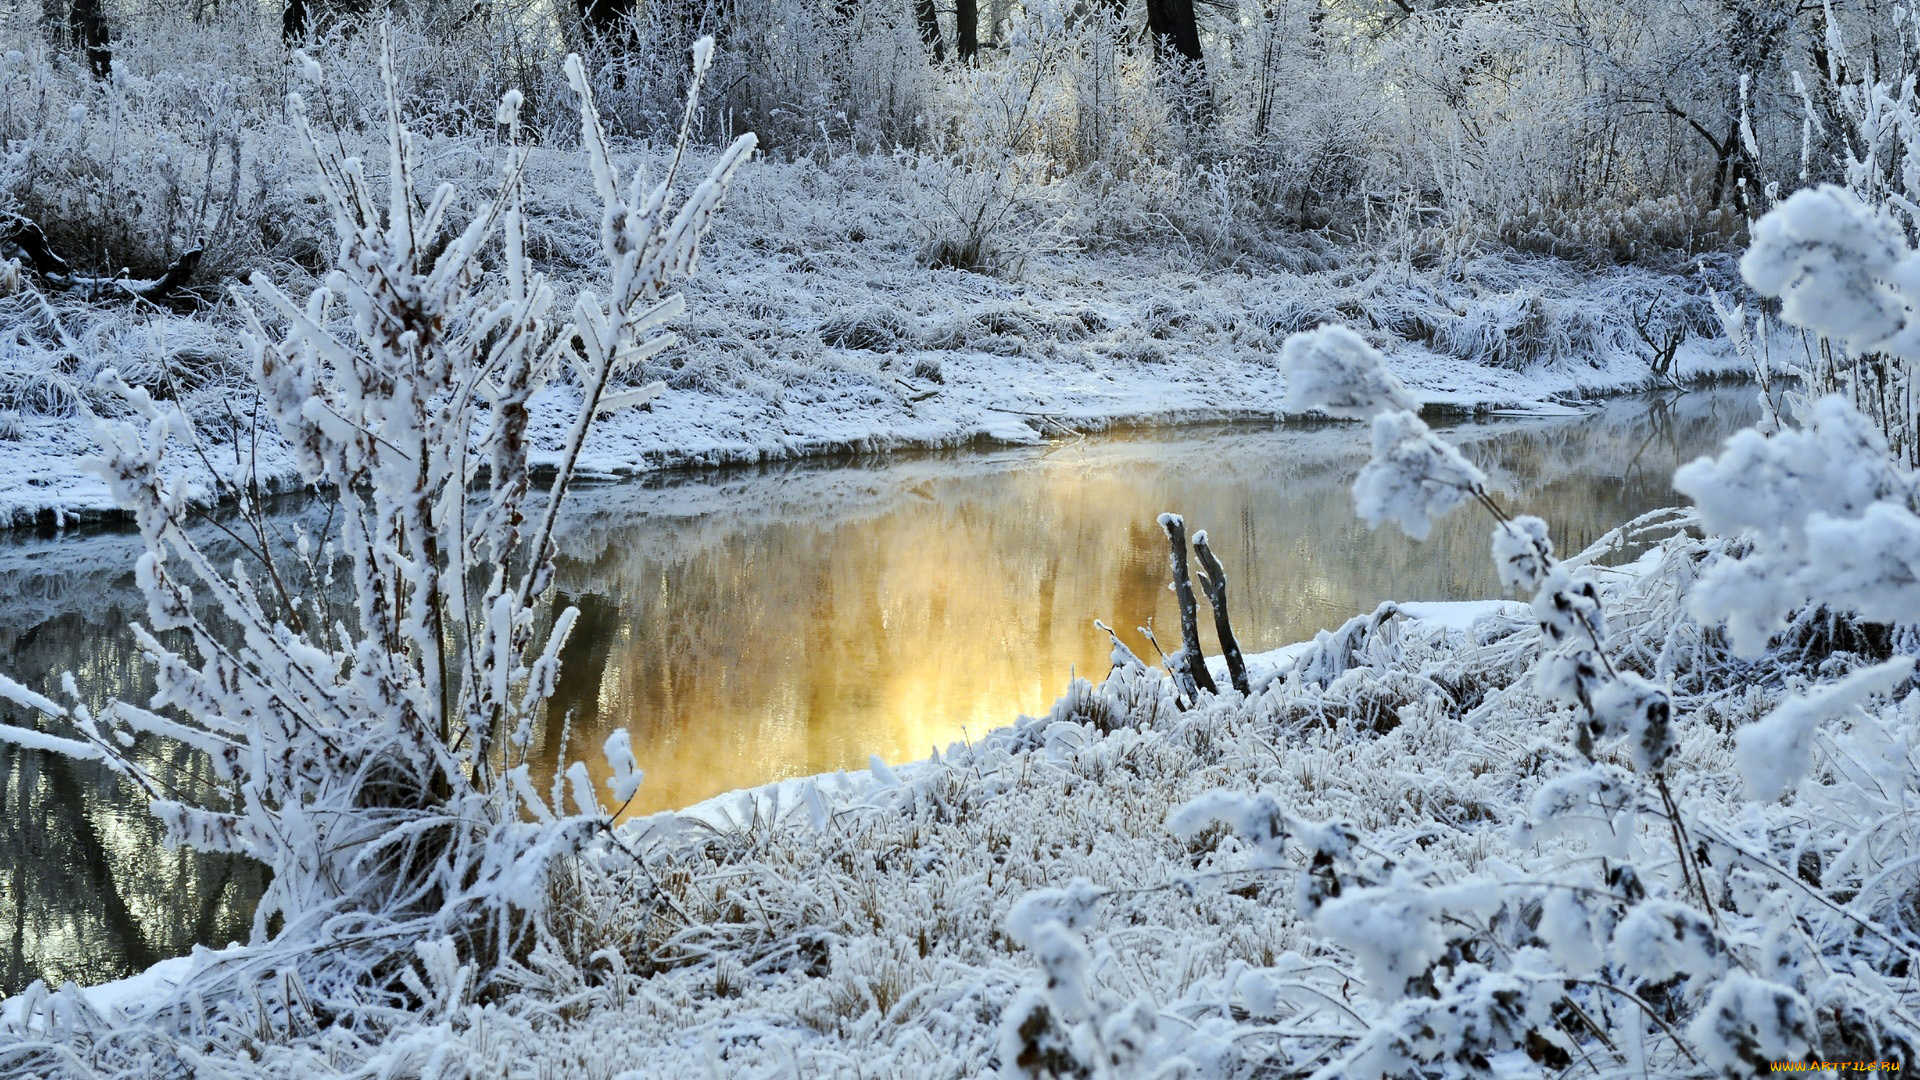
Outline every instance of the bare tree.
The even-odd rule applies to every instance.
[[[956,38],[956,54],[963,64],[975,63],[978,53],[978,27],[979,17],[977,0],[955,0]]]
[[[81,51],[88,66],[97,77],[105,77],[111,70],[111,49],[110,32],[102,0],[41,0],[41,23],[49,41],[55,48],[76,48]]]
[[[934,63],[939,64],[945,62],[945,50],[943,37],[934,0],[915,0],[915,19],[921,39]]]
[[[1165,62],[1176,56],[1193,63],[1204,63],[1199,38],[1194,0],[1146,0],[1146,11],[1156,59]]]

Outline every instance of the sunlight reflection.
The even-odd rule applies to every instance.
[[[1048,707],[1073,674],[1103,677],[1110,647],[1091,620],[1106,619],[1146,658],[1154,653],[1134,628],[1150,624],[1168,652],[1178,645],[1178,620],[1166,582],[1166,546],[1153,518],[1170,508],[1209,533],[1229,572],[1237,631],[1249,651],[1300,641],[1382,601],[1489,597],[1499,589],[1486,553],[1489,524],[1471,513],[1456,514],[1420,546],[1393,532],[1371,533],[1353,517],[1347,487],[1364,451],[1357,427],[1118,435],[1046,452],[1002,453],[989,462],[938,456],[900,459],[833,484],[819,466],[776,469],[758,487],[824,490],[801,514],[763,506],[752,483],[683,511],[655,492],[600,492],[596,526],[564,545],[561,589],[582,611],[554,705],[574,717],[570,749],[601,777],[598,747],[615,725],[628,725],[646,778],[632,812],[677,808],[731,789],[789,776],[865,767],[870,753],[897,764]],[[1615,402],[1587,418],[1463,425],[1454,432],[1521,506],[1550,520],[1568,552],[1635,514],[1675,501],[1664,478],[1750,416],[1750,390],[1695,394],[1649,413],[1646,401]],[[1204,641],[1215,650],[1210,619],[1202,617]]]

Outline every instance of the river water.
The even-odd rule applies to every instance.
[[[1150,624],[1170,650],[1179,638],[1157,513],[1172,509],[1209,535],[1228,572],[1235,628],[1249,652],[1302,640],[1386,599],[1445,600],[1496,596],[1485,515],[1470,507],[1439,524],[1423,545],[1355,520],[1347,488],[1367,453],[1363,426],[1330,424],[1153,430],[1027,447],[661,475],[577,489],[561,538],[559,602],[580,607],[551,719],[537,735],[549,760],[580,747],[598,776],[597,748],[615,726],[626,725],[646,776],[634,813],[679,807],[727,790],[784,777],[912,759],[1049,705],[1073,674],[1104,676],[1110,646],[1091,620],[1113,624],[1142,656],[1153,652],[1132,628]],[[244,938],[264,874],[249,861],[166,851],[140,804],[94,768],[0,744],[0,992],[15,992],[32,979],[102,981],[192,948]],[[1572,417],[1485,418],[1443,426],[1490,475],[1508,507],[1546,518],[1561,552],[1571,552],[1636,514],[1673,503],[1671,472],[1758,417],[1751,387],[1613,399]],[[51,694],[69,669],[88,699],[140,692],[147,679],[125,627],[141,617],[130,574],[138,539],[119,530],[62,537],[0,536],[0,670]],[[202,763],[143,745],[150,767],[190,785]],[[25,719],[1,703],[0,720]]]

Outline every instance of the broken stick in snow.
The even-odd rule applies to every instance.
[[[1183,644],[1180,656],[1197,687],[1211,694],[1218,694],[1218,688],[1208,670],[1198,634],[1197,607],[1189,575],[1187,560],[1187,545],[1183,518],[1178,514],[1164,513],[1157,518],[1169,538],[1174,589],[1179,607]]]
[[[1227,582],[1221,565],[1210,549],[1207,531],[1201,530],[1193,534],[1192,543],[1202,568],[1200,579],[1205,594],[1213,611],[1216,630],[1234,688],[1245,696],[1251,693],[1244,657],[1230,626],[1227,602]]]
[[[135,300],[162,302],[184,287],[195,271],[203,254],[203,246],[197,245],[174,260],[159,277],[151,280],[81,275],[73,273],[67,261],[54,252],[42,228],[31,219],[18,215],[0,213],[0,259],[18,259],[52,290],[92,302]]]

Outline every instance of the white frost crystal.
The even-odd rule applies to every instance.
[[[608,737],[604,745],[604,753],[612,773],[606,782],[616,804],[624,804],[633,797],[644,777],[643,771],[638,768],[631,746],[631,736],[626,728],[618,728]]]
[[[1552,565],[1553,546],[1549,535],[1547,523],[1538,517],[1523,515],[1497,525],[1492,534],[1492,555],[1503,589],[1524,594],[1536,592],[1541,588]]]
[[[1878,694],[1891,693],[1912,675],[1916,661],[1910,657],[1899,657],[1855,673],[1805,695],[1789,698],[1763,720],[1740,730],[1735,737],[1735,759],[1749,796],[1767,802],[1778,798],[1811,771],[1812,734],[1817,724]]]

